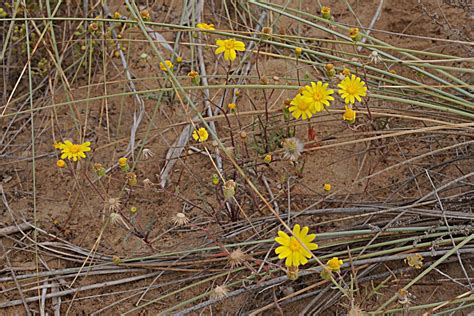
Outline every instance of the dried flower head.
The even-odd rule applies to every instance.
[[[184,213],[178,212],[171,218],[172,223],[177,226],[183,226],[189,223],[190,221],[190,220]]]
[[[333,64],[329,63],[327,64],[326,64],[324,68],[325,68],[326,73],[328,77],[333,77],[336,73],[335,69]]]
[[[150,190],[155,184],[148,178],[147,178],[143,180],[143,183],[144,187],[146,190]]]
[[[245,261],[248,259],[248,255],[243,252],[240,248],[237,248],[228,255],[228,261],[232,269],[233,267],[239,266]]]
[[[108,207],[111,212],[115,212],[119,211],[121,207],[121,203],[119,198],[109,198],[109,200],[107,202]]]
[[[414,298],[414,295],[413,295],[403,288],[399,290],[397,294],[398,299],[398,303],[402,305],[406,305],[411,303],[412,302],[412,298]]]
[[[218,185],[219,183],[219,178],[218,174],[213,174],[211,178],[211,181],[213,185]]]
[[[105,176],[106,172],[106,170],[102,164],[98,163],[94,163],[93,168],[96,174],[100,177]]]
[[[285,159],[287,159],[291,161],[297,161],[301,155],[303,151],[304,147],[303,143],[298,139],[294,137],[290,138],[288,138],[283,140],[282,145],[284,150],[283,157]]]
[[[235,196],[235,191],[236,185],[235,181],[231,180],[227,180],[224,184],[223,188],[223,192],[225,200],[229,200],[233,197]]]
[[[423,265],[423,259],[424,259],[422,255],[418,253],[414,253],[416,254],[412,254],[408,255],[404,261],[411,267],[413,267],[416,269],[421,269]]]
[[[138,181],[137,180],[137,176],[134,172],[130,172],[126,174],[126,177],[128,185],[133,186],[137,185]]]
[[[288,266],[287,275],[288,279],[292,281],[294,281],[298,279],[299,277],[299,267],[297,266]]]
[[[151,18],[150,13],[148,10],[142,10],[140,13],[141,18],[145,21],[150,21]]]
[[[116,224],[121,220],[121,216],[120,214],[116,212],[112,212],[110,215],[110,220],[112,224]]]
[[[210,295],[212,299],[218,300],[222,300],[223,299],[227,296],[229,291],[225,285],[218,285],[220,286],[216,286]]]
[[[377,51],[372,51],[370,55],[369,54],[369,59],[371,63],[376,64],[382,61],[381,60],[381,59]]]
[[[151,158],[155,155],[153,151],[147,148],[144,148],[142,152],[144,160],[147,160]]]
[[[121,258],[118,256],[114,255],[112,258],[112,262],[116,265],[120,265],[122,262]]]

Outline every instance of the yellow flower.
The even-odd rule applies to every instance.
[[[187,75],[190,79],[194,79],[199,76],[199,73],[195,71],[190,71]]]
[[[275,241],[282,245],[275,249],[275,252],[280,260],[286,258],[285,264],[289,267],[297,267],[300,265],[304,265],[309,261],[306,259],[311,257],[311,255],[300,243],[294,236],[288,236],[284,231],[278,231],[279,236],[275,238]],[[299,238],[309,250],[314,250],[318,249],[318,245],[312,242],[317,235],[313,234],[308,235],[309,228],[306,226],[301,229],[299,224],[296,224],[293,228],[293,234]]]
[[[182,63],[183,62],[183,58],[180,56],[179,55],[176,59],[177,64],[178,63]]]
[[[79,160],[83,158],[86,158],[85,152],[87,152],[91,150],[90,146],[91,142],[87,142],[80,144],[73,144],[71,141],[67,140],[62,144],[61,149],[62,152],[61,159],[67,159],[75,161]]]
[[[65,161],[61,159],[57,160],[56,164],[58,168],[63,168],[65,165]]]
[[[338,84],[339,89],[338,92],[344,100],[346,104],[354,104],[356,100],[360,102],[362,97],[367,95],[367,87],[365,87],[365,83],[358,77],[352,74],[351,77],[347,77],[342,80],[340,84]]]
[[[201,23],[196,24],[197,28],[205,30],[215,30],[215,25],[213,24]]]
[[[272,156],[271,154],[267,154],[266,156],[265,154],[264,161],[264,162],[268,164],[272,162]]]
[[[232,61],[236,59],[236,51],[245,51],[245,45],[243,42],[235,40],[236,39],[229,39],[227,40],[216,40],[216,44],[218,47],[215,51],[216,56],[217,55],[223,53],[224,53],[224,60],[227,60],[226,61],[230,59]]]
[[[321,14],[324,19],[330,19],[331,15],[331,11],[330,7],[323,6],[321,9]]]
[[[208,138],[208,133],[206,129],[204,128],[200,128],[197,130],[193,131],[192,135],[193,139],[197,141],[202,142],[206,141]]]
[[[350,76],[351,74],[350,70],[347,68],[345,66],[342,72],[342,74],[346,77]]]
[[[341,265],[343,264],[343,260],[338,259],[338,257],[334,257],[328,261],[327,262],[326,264],[328,268],[332,271],[336,271],[339,272],[340,270]]]
[[[331,184],[327,183],[326,182],[323,186],[323,189],[327,192],[329,192],[330,191],[332,187]]]
[[[140,13],[140,15],[144,21],[149,21],[151,16],[150,17],[150,12],[147,10],[142,10]]]
[[[302,48],[300,47],[296,47],[294,51],[295,51],[295,53],[296,57],[299,57],[302,53]]]
[[[165,63],[161,62],[159,63],[160,67],[161,70],[164,71],[173,70],[174,66],[170,60],[165,60]]]
[[[120,167],[123,167],[128,164],[127,163],[128,159],[125,157],[122,157],[118,159],[118,163]]]
[[[230,110],[235,110],[236,108],[236,104],[234,103],[230,103],[229,102],[228,107]]]
[[[361,38],[361,36],[358,28],[356,27],[352,28],[350,28],[349,31],[349,35],[353,41],[359,41]]]
[[[305,86],[302,94],[303,96],[311,106],[311,111],[314,113],[322,111],[324,108],[324,106],[329,106],[330,102],[328,101],[332,101],[335,99],[330,95],[334,93],[334,90],[328,88],[328,83],[323,84],[320,80],[317,83],[311,82],[311,86]]]
[[[303,97],[303,95],[299,93],[292,99],[290,103],[290,107],[288,109],[291,113],[294,118],[299,119],[301,116],[303,120],[305,120],[311,118],[313,114],[312,108],[307,98]]]
[[[345,111],[343,115],[343,120],[346,121],[351,124],[352,123],[355,121],[356,117],[356,112],[350,107],[346,105],[345,107]]]

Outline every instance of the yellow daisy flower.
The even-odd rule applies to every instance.
[[[67,140],[63,143],[63,148],[60,148],[62,152],[61,159],[67,159],[75,161],[82,159],[82,158],[86,158],[85,152],[87,152],[91,150],[90,145],[92,144],[89,142],[85,142],[81,144],[73,144],[71,141]]]
[[[159,63],[160,67],[161,70],[164,71],[173,70],[174,66],[170,60],[165,60],[165,63],[161,62]]]
[[[356,111],[355,111],[350,107],[346,105],[345,106],[345,111],[343,114],[343,120],[349,122],[347,123],[352,123],[355,121],[356,117]]]
[[[304,120],[311,118],[313,114],[312,107],[308,100],[304,98],[302,94],[298,93],[292,100],[290,103],[290,107],[288,109],[291,113],[294,118],[299,119],[300,117]]]
[[[326,182],[323,186],[323,189],[327,192],[329,192],[331,190],[332,186],[331,184],[327,183]]]
[[[353,74],[352,73],[351,77],[347,77],[342,80],[340,84],[338,84],[339,89],[338,92],[344,100],[346,104],[354,104],[356,99],[359,102],[361,102],[361,97],[366,96],[367,94],[367,87],[365,87],[365,83],[358,77]]]
[[[323,110],[325,106],[329,106],[331,101],[335,99],[330,95],[334,93],[334,90],[328,88],[328,83],[323,84],[320,80],[317,83],[311,82],[311,86],[305,86],[302,93],[307,102],[311,104],[312,109],[311,109],[313,113],[319,112]]]
[[[215,30],[215,25],[213,24],[201,23],[196,24],[197,28],[205,30]]]
[[[243,42],[235,40],[236,39],[229,39],[227,40],[216,40],[216,44],[218,47],[215,51],[216,56],[217,55],[223,53],[224,53],[224,58],[226,61],[230,59],[232,61],[236,59],[236,51],[245,51],[245,45]]]
[[[338,257],[334,257],[328,261],[327,262],[326,264],[329,270],[330,269],[331,271],[335,271],[339,272],[340,270],[341,265],[343,265],[343,260],[338,259]]]
[[[118,159],[118,162],[119,166],[123,167],[124,166],[127,164],[128,160],[126,157],[122,157]]]
[[[297,239],[293,236],[288,236],[284,231],[278,231],[279,236],[275,238],[275,241],[282,245],[275,249],[275,252],[278,256],[280,260],[286,258],[285,265],[289,267],[297,267],[300,265],[304,265],[309,261],[306,259],[311,257],[311,254],[306,250],[303,247]],[[299,238],[309,250],[314,250],[318,249],[318,245],[312,242],[317,235],[313,234],[308,235],[309,228],[306,226],[301,229],[299,224],[296,224],[293,228],[293,234]]]
[[[199,128],[198,130],[194,130],[192,134],[193,139],[197,141],[202,142],[206,141],[208,138],[208,133],[206,129],[204,128]]]

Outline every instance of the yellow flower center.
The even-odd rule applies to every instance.
[[[206,134],[206,132],[201,130],[202,131],[198,131],[199,136],[202,138],[204,138]]]
[[[315,101],[319,101],[323,99],[323,93],[322,95],[321,91],[317,91],[313,93],[313,98]]]
[[[305,102],[299,102],[298,104],[298,108],[302,111],[304,111],[308,108],[309,104]]]
[[[231,41],[226,41],[224,45],[225,48],[228,49],[233,49],[234,47],[234,43]]]
[[[70,148],[69,150],[72,154],[76,154],[80,152],[81,152],[81,146],[77,144],[73,144]]]
[[[298,251],[301,247],[300,243],[293,237],[291,237],[290,244],[289,246],[290,250],[294,251]]]
[[[355,84],[348,84],[346,88],[347,93],[351,95],[353,95],[357,93],[357,88]]]

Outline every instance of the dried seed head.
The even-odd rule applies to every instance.
[[[107,203],[108,207],[111,212],[115,212],[119,211],[121,207],[121,203],[119,198],[109,198],[108,202]]]
[[[224,285],[218,285],[220,286],[216,286],[210,295],[212,299],[220,300],[224,299],[228,294],[228,290],[226,286]]]
[[[249,258],[248,257],[240,248],[237,248],[229,254],[228,259],[228,261],[232,268],[239,266],[245,261]]]
[[[113,212],[110,215],[110,220],[112,224],[116,224],[120,221],[121,217],[121,215],[119,213]]]
[[[347,315],[350,316],[359,316],[366,315],[366,314],[359,306],[355,305],[353,305],[350,310],[349,310]]]
[[[235,196],[235,191],[236,185],[235,181],[231,180],[227,180],[224,184],[223,191],[225,200],[229,200],[233,197]]]
[[[171,220],[174,225],[179,226],[183,226],[189,223],[190,221],[190,220],[184,213],[178,212],[173,216]]]
[[[304,148],[304,146],[302,142],[298,139],[294,137],[290,138],[288,138],[283,140],[282,145],[284,150],[283,157],[285,159],[287,159],[291,161],[297,161],[301,154]]]
[[[146,148],[144,148],[142,154],[143,152],[143,157],[146,161],[147,160],[151,158],[155,155],[150,149]]]
[[[143,180],[143,183],[145,190],[150,190],[155,184],[149,179],[147,178]]]

